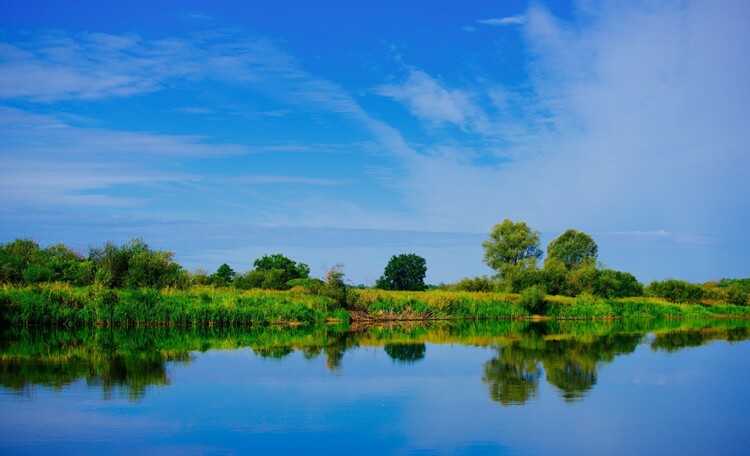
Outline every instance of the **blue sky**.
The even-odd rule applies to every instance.
[[[590,233],[600,246],[600,261],[608,267],[632,272],[642,281],[672,277],[695,281],[750,276],[750,155],[750,53],[750,3],[743,1],[503,1],[439,2],[434,1],[110,2],[0,1],[0,242],[29,237],[43,244],[62,242],[79,249],[141,237],[154,248],[172,250],[185,268],[215,270],[223,261],[242,273],[262,254],[279,252],[310,265],[313,276],[340,262],[351,283],[374,284],[392,254],[417,253],[427,258],[429,283],[438,283],[493,272],[482,263],[481,242],[502,219],[522,220],[542,233],[543,246],[570,227]]]

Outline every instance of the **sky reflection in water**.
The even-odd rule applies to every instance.
[[[348,328],[166,329],[48,331],[14,330],[3,335],[0,383],[0,453],[129,453],[135,451],[189,454],[222,453],[318,453],[585,454],[747,454],[750,448],[744,433],[750,426],[750,396],[746,388],[750,375],[750,322],[722,321],[701,322],[561,324],[502,322],[398,328]]]

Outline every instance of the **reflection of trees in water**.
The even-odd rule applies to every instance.
[[[750,325],[747,321],[709,320],[698,322],[668,321],[654,323],[634,322],[543,322],[511,321],[444,323],[430,327],[414,325],[349,329],[345,326],[325,326],[226,328],[96,328],[65,330],[10,329],[0,335],[0,386],[22,393],[38,385],[59,389],[80,379],[101,390],[107,399],[117,393],[139,400],[150,386],[169,384],[166,362],[189,362],[193,351],[250,347],[259,356],[281,359],[299,349],[307,360],[325,356],[326,366],[334,372],[341,370],[345,352],[359,346],[381,346],[394,362],[409,364],[422,360],[426,352],[425,342],[462,344],[499,347],[496,356],[484,364],[482,380],[487,384],[490,397],[504,405],[521,404],[536,396],[542,372],[549,383],[558,389],[565,400],[575,401],[581,398],[597,384],[597,368],[602,363],[611,362],[617,354],[631,353],[647,332],[656,333],[651,345],[654,350],[673,351],[718,339],[737,341],[750,339]]]
[[[169,384],[165,366],[166,361],[190,362],[190,352],[180,350],[165,352],[158,347],[151,338],[135,333],[125,336],[122,330],[106,329],[83,331],[25,331],[11,354],[5,351],[0,359],[0,385],[18,392],[30,391],[34,385],[43,385],[58,390],[79,379],[85,379],[89,386],[101,388],[105,399],[111,398],[117,393],[122,393],[132,400],[139,400],[148,386]]]
[[[420,361],[425,357],[426,347],[424,343],[414,344],[397,343],[393,344],[386,343],[384,346],[384,350],[393,361],[396,362],[406,364],[411,364]]]
[[[540,370],[535,359],[529,359],[521,350],[514,350],[512,346],[500,351],[499,356],[488,361],[484,366],[484,374],[482,381],[488,384],[490,396],[494,400],[504,405],[511,405],[522,404],[537,394]]]
[[[597,383],[597,367],[599,363],[612,361],[615,355],[633,352],[641,339],[641,334],[590,336],[579,339],[572,337],[562,338],[545,335],[549,327],[545,324],[533,324],[522,333],[520,338],[498,349],[498,356],[485,363],[483,381],[488,385],[490,397],[504,405],[522,404],[537,394],[538,383],[540,375],[540,365],[543,367],[547,381],[560,390],[562,396],[567,402],[581,399]]]

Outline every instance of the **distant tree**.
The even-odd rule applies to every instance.
[[[494,226],[487,240],[482,243],[484,250],[484,262],[489,266],[497,271],[503,286],[508,291],[517,292],[535,284],[541,279],[537,273],[538,260],[542,255],[542,251],[539,246],[539,233],[531,229],[523,222],[515,223],[507,219],[500,224]]]
[[[199,268],[194,271],[190,276],[190,282],[194,285],[208,285],[212,282],[207,271]]]
[[[224,262],[211,277],[211,283],[218,286],[227,286],[231,284],[235,276],[235,271]]]
[[[392,256],[385,268],[384,273],[376,282],[376,287],[388,290],[398,290],[423,291],[426,287],[424,283],[427,268],[425,259],[415,254],[401,254]]]
[[[725,292],[726,296],[725,301],[730,304],[741,305],[747,305],[750,294],[747,289],[739,284],[732,284],[725,287]]]
[[[310,269],[305,263],[297,263],[281,254],[274,254],[270,255],[266,255],[254,261],[255,270],[262,271],[282,270],[285,281],[301,278],[307,278],[309,275]]]
[[[653,296],[662,298],[672,302],[691,303],[698,303],[703,297],[703,289],[698,285],[681,280],[669,279],[664,281],[653,281],[644,289],[646,296]]]
[[[173,261],[173,252],[159,250],[154,252],[142,239],[134,239],[120,247],[108,241],[102,249],[94,248],[90,251],[89,260],[95,267],[96,271],[95,276],[97,282],[112,288],[132,288],[149,287],[158,288],[187,286],[189,278],[187,272],[183,270],[181,266]],[[85,263],[78,272],[80,278],[87,274]]]
[[[343,264],[337,264],[328,271],[326,277],[326,281],[323,290],[324,294],[330,298],[337,307],[346,308],[348,305],[348,288],[344,281]]]
[[[38,244],[34,241],[23,239],[17,239],[12,242],[0,245],[0,283],[13,283],[18,284],[24,282],[24,270],[32,266],[41,265],[44,261],[44,256]],[[36,272],[30,275],[37,276]]]
[[[451,287],[451,288],[457,291],[482,292],[489,292],[494,290],[494,284],[491,279],[485,275],[472,278],[465,277]]]
[[[547,257],[546,261],[553,259],[557,259],[563,262],[568,270],[573,270],[587,264],[595,264],[597,259],[598,251],[598,247],[591,237],[587,234],[573,229],[568,229],[561,235],[550,243],[547,248]]]
[[[596,295],[608,298],[616,298],[642,296],[644,289],[643,285],[630,273],[606,269],[599,271],[595,279],[594,288],[594,292]]]
[[[251,270],[245,273],[240,275],[236,275],[234,279],[233,284],[236,288],[243,289],[254,289],[263,288],[266,278],[268,274],[265,271]]]

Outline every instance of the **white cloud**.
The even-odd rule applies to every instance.
[[[411,113],[420,118],[439,124],[453,124],[465,130],[476,129],[483,126],[485,121],[483,113],[472,101],[469,93],[456,89],[447,89],[426,73],[412,68],[407,79],[404,83],[395,85],[383,85],[378,88],[378,93],[383,96],[390,97],[407,105]]]
[[[510,17],[494,18],[480,20],[476,21],[481,24],[493,26],[501,26],[524,25],[526,22],[526,18],[523,16],[508,16]]]

